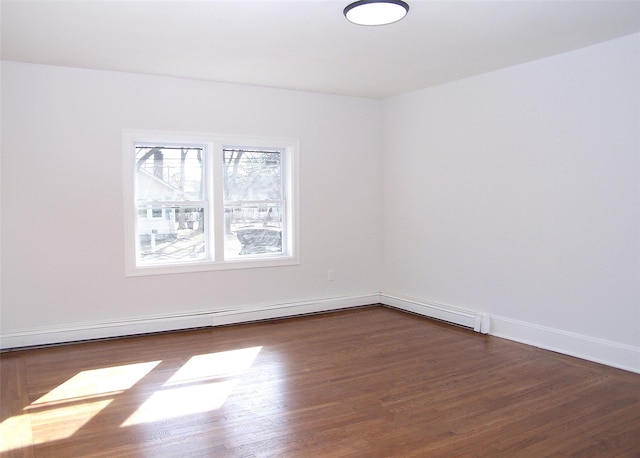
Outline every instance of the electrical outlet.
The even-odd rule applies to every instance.
[[[327,280],[330,281],[334,281],[335,279],[335,275],[333,270],[328,270],[327,275]]]

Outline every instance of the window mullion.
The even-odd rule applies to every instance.
[[[210,230],[212,243],[214,250],[214,260],[221,263],[224,259],[225,218],[224,195],[223,149],[221,144],[217,143],[213,146],[211,165],[209,169],[211,172],[212,180],[208,180],[211,187],[211,209],[213,223]]]

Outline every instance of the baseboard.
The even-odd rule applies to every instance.
[[[477,331],[525,344],[633,372],[640,373],[640,348],[551,328],[498,316],[481,313],[470,310],[461,309],[441,304],[398,296],[393,294],[381,293],[380,302],[385,305],[432,318],[471,328]]]
[[[385,305],[421,315],[477,330],[477,320],[479,316],[477,313],[472,311],[453,307],[446,305],[404,297],[392,294],[381,293],[380,298],[380,302]]]
[[[491,335],[579,358],[633,372],[640,373],[640,348],[560,330],[493,315],[491,319]]]
[[[117,337],[220,325],[287,317],[312,313],[317,313],[379,303],[381,298],[378,293],[368,295],[336,297],[284,303],[257,304],[221,310],[201,311],[186,314],[144,317],[127,320],[107,321],[75,324],[62,326],[36,328],[4,333],[0,337],[0,350],[15,349],[20,348]]]
[[[0,337],[0,349],[4,350],[17,348],[39,346],[71,342],[109,338],[140,334],[151,333],[210,326],[210,320],[207,311],[183,315],[161,316],[146,317],[128,320],[81,323],[52,327],[43,327],[4,333]]]
[[[211,316],[211,324],[215,326],[238,323],[288,317],[315,313],[319,313],[361,306],[379,304],[380,302],[380,295],[376,293],[367,295],[321,299],[303,302],[287,303],[265,304],[256,305],[248,307],[239,307],[234,310],[227,310],[214,313]]]
[[[408,298],[386,293],[328,298],[282,303],[255,304],[247,306],[220,310],[202,311],[179,315],[145,317],[129,320],[86,323],[55,327],[37,328],[5,333],[0,336],[0,350],[124,336],[230,324],[325,312],[380,303],[388,306],[473,329],[499,337],[633,372],[640,373],[640,348],[497,316],[491,316],[473,311],[436,303]]]

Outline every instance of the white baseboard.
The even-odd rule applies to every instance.
[[[472,311],[426,301],[421,301],[390,294],[382,293],[380,296],[380,302],[385,305],[429,317],[474,329],[477,328],[477,322],[478,314]]]
[[[579,358],[633,372],[640,373],[640,348],[596,338],[528,323],[498,316],[491,316],[491,335]]]
[[[284,303],[255,304],[231,309],[202,311],[179,315],[143,317],[138,319],[76,324],[56,327],[36,328],[5,333],[0,336],[0,350],[131,335],[238,323],[324,312],[359,306],[381,304],[466,327],[495,336],[630,371],[640,373],[640,348],[497,316],[491,316],[473,311],[386,293],[374,293],[366,295],[326,298]]]
[[[201,327],[210,325],[210,319],[206,311],[192,314],[184,315],[146,317],[138,319],[102,322],[81,323],[52,327],[44,327],[4,333],[0,337],[0,349],[4,350],[16,348],[47,345],[87,340],[91,340],[158,332]]]
[[[132,335],[245,322],[322,312],[379,303],[380,297],[378,293],[368,295],[327,298],[286,303],[258,304],[232,309],[201,311],[185,314],[165,316],[153,316],[127,320],[109,321],[73,324],[61,326],[36,328],[5,333],[0,336],[0,349],[4,350],[9,349],[117,337]]]
[[[622,369],[633,372],[640,373],[640,348],[560,330],[498,316],[486,314],[421,300],[405,298],[391,294],[381,293],[380,302],[385,305],[467,327],[495,336],[598,363]]]
[[[380,304],[380,295],[376,293],[367,295],[321,299],[303,302],[267,304],[263,304],[222,311],[211,314],[211,324],[215,326],[253,321],[257,321],[276,318],[281,318],[299,315],[324,312],[360,306]]]

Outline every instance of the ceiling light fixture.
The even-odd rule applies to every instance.
[[[360,25],[384,25],[393,23],[398,21],[405,17],[409,10],[409,5],[405,2],[401,0],[361,0],[348,5],[343,12],[345,16],[350,22]]]

